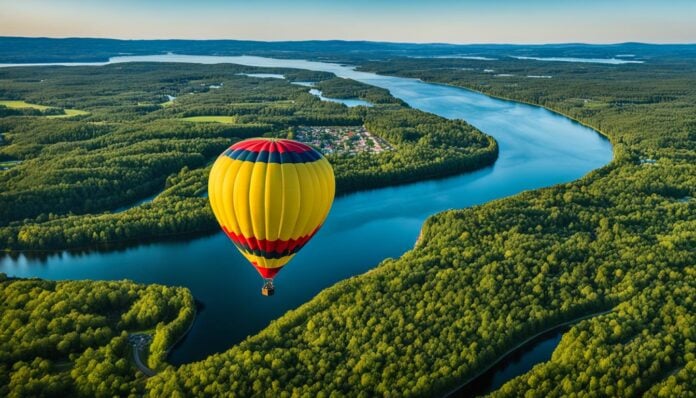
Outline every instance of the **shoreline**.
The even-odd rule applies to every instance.
[[[541,105],[534,104],[524,101],[516,100],[502,97],[488,94],[475,90],[464,87],[447,84],[426,82],[424,83],[437,85],[450,86],[462,90],[466,90],[472,92],[476,92],[486,96],[490,98],[496,98],[513,103],[523,103],[527,104],[531,106],[543,108],[547,110],[552,113],[560,116],[574,121],[581,125],[586,127],[606,138],[608,138],[608,136],[600,131],[584,123],[580,122],[575,119],[560,112],[553,110]],[[489,144],[488,149],[491,145],[495,145],[497,149],[496,141],[488,133],[482,132],[489,140]],[[414,245],[421,243],[425,222],[421,225],[419,237],[416,241]],[[614,155],[610,161],[602,166],[600,167],[602,168],[612,163],[615,159],[616,151],[615,153],[615,146],[612,150],[612,154]],[[484,372],[491,368],[502,359],[502,357],[492,363],[482,371]],[[427,181],[432,181],[434,178],[423,178],[418,180]],[[429,217],[442,213],[444,211],[440,211],[429,215]],[[371,269],[367,273],[374,271],[381,262]],[[512,197],[518,195],[516,194],[499,199],[504,199]],[[530,190],[534,191],[542,189],[547,187],[542,187],[540,188]],[[493,164],[497,161],[497,150],[496,154]],[[488,152],[484,153],[479,156],[485,156],[490,153]],[[481,169],[485,167],[478,167],[474,169],[476,170]],[[188,332],[182,336],[181,336],[179,340],[183,339],[183,338]],[[561,183],[564,185],[573,182],[571,181],[565,183]],[[386,186],[395,185],[403,185],[401,184],[390,184]],[[588,171],[589,173],[598,169],[593,169]],[[488,201],[481,204],[487,204],[492,202]],[[556,328],[563,325],[557,325],[552,328]],[[538,336],[536,335],[529,338],[532,339]],[[452,174],[461,174],[459,171]],[[586,174],[579,179],[585,178]],[[578,322],[577,319],[572,321]],[[611,143],[611,139],[607,140]],[[460,210],[462,208],[455,208]],[[470,382],[468,379],[466,383]],[[369,188],[364,190],[370,190]],[[448,210],[454,210],[453,208]],[[190,326],[191,328],[194,322]],[[233,348],[236,344],[232,346]],[[403,253],[400,255],[403,256]]]
[[[551,108],[545,105],[537,104],[526,100],[516,99],[495,94],[490,93],[486,93],[480,90],[465,86],[460,86],[450,83],[445,83],[425,80],[418,78],[413,78],[428,84],[433,84],[448,87],[467,90],[473,92],[490,97],[506,101],[521,103],[527,105],[544,109],[555,114],[569,119],[577,123],[594,131],[610,142],[612,149],[612,157],[611,161],[600,168],[592,170],[587,173],[609,166],[617,160],[616,146],[609,134],[602,130],[589,124],[557,110]],[[416,249],[421,243],[425,226],[425,221],[420,230],[419,234],[412,248]],[[381,74],[375,71],[365,70],[360,70],[358,66],[354,70],[364,72],[373,73],[377,75],[392,77],[411,78],[397,75],[389,75]],[[539,188],[532,190],[534,191],[546,188]],[[429,216],[428,218],[434,215],[440,213],[436,213]],[[463,210],[461,209],[449,209],[452,210]],[[584,178],[587,174],[578,179]],[[485,204],[493,202],[494,201],[490,201]],[[505,198],[495,199],[500,200]]]
[[[198,313],[198,307],[200,302],[194,297],[194,306],[192,319],[187,328],[173,343],[169,345],[165,351],[164,358],[164,363],[168,366],[177,366],[168,361],[168,359],[172,351],[189,333],[195,323]],[[140,351],[134,345],[133,350],[133,356],[136,363],[136,366],[147,378],[156,376],[161,371],[161,367],[157,369],[150,368],[147,363],[143,362],[140,356]],[[148,355],[150,348],[148,344]],[[152,335],[154,339],[154,332]]]
[[[486,367],[440,396],[448,398],[454,397],[454,395],[498,364],[503,360],[537,338],[547,333],[549,333],[564,327],[569,326],[584,320],[607,314],[613,311],[613,307],[610,309],[581,316],[545,329],[529,337],[500,355]]]
[[[167,349],[164,358],[170,366],[176,366],[167,361],[172,351],[180,342],[184,340],[194,326],[198,313],[198,305],[199,301],[194,297],[194,311],[192,319],[188,327]]]
[[[155,244],[167,242],[168,238],[181,238],[187,240],[215,234],[220,227],[216,224],[207,229],[177,232],[166,234],[152,235],[147,237],[133,238],[103,242],[82,246],[72,246],[54,249],[0,249],[0,259],[4,255],[9,256],[13,254],[42,253],[48,256],[66,252],[93,252],[102,251],[107,252],[116,251],[120,249],[137,247],[146,244]],[[390,188],[406,185],[439,180],[450,178],[484,169],[493,166],[498,159],[499,149],[497,142],[492,136],[477,129],[485,136],[489,143],[484,152],[470,158],[475,160],[482,159],[487,160],[483,164],[453,170],[449,172],[425,176],[421,178],[409,179],[380,186],[369,186],[352,190],[337,191],[334,198],[338,198],[358,193]],[[488,157],[492,157],[489,162]]]
[[[564,117],[592,130],[610,142],[612,149],[612,158],[610,162],[598,169],[591,170],[588,174],[593,171],[609,166],[617,160],[617,155],[616,146],[609,134],[602,130],[567,114],[544,105],[533,103],[526,100],[516,99],[486,92],[466,86],[459,86],[454,84],[431,81],[415,78],[425,83],[434,84],[454,88],[467,90],[473,92],[497,99],[524,104],[544,109],[554,114]],[[494,367],[507,357],[525,346],[535,339],[543,335],[590,318],[610,313],[613,309],[609,309],[601,312],[589,314],[581,317],[570,320],[546,329],[533,335],[505,352],[483,369],[441,396],[449,398]],[[420,229],[419,234],[414,244],[413,249],[417,249],[421,244],[426,223],[424,222]],[[384,75],[375,71],[363,70],[362,71],[384,76],[392,76],[406,78],[410,78],[398,75]],[[440,213],[435,213],[427,218],[429,218]],[[533,189],[533,191],[539,190],[544,188]],[[493,202],[489,200],[486,204]],[[450,209],[453,210],[463,210],[461,209]],[[579,178],[584,178],[587,174]]]
[[[124,244],[125,248],[137,247],[145,243],[158,244],[167,240],[159,237],[178,237],[194,239],[208,234],[215,234],[216,226],[209,229],[179,232],[162,235],[155,235],[143,238],[136,238],[97,243],[84,246],[68,247],[53,249],[4,249],[0,252],[9,255],[13,254],[36,253],[55,254],[73,251],[84,251],[88,252],[99,251],[101,245],[107,246]],[[612,160],[602,167],[610,165],[617,160],[617,147],[608,134],[600,129],[589,124],[548,106],[534,103],[521,99],[516,99],[496,94],[488,93],[474,88],[447,83],[424,80],[420,78],[383,74],[373,71],[363,69],[359,66],[353,66],[354,71],[371,73],[381,76],[395,77],[418,80],[424,83],[437,85],[465,90],[501,100],[523,104],[544,109],[552,113],[568,119],[594,131],[609,141],[612,148]],[[336,191],[336,198],[356,193],[406,185],[421,182],[443,179],[470,172],[480,170],[495,164],[499,155],[499,149],[496,140],[489,134],[477,129],[482,134],[488,139],[489,144],[485,149],[493,148],[495,157],[492,162],[484,164],[480,167],[462,169],[449,173],[427,176],[415,179],[407,179],[403,181],[380,186],[369,186],[352,190]],[[413,247],[416,248],[420,242],[424,226],[422,226]],[[120,249],[118,246],[114,248],[102,247],[107,252]],[[484,157],[492,152],[484,152],[477,157]],[[31,64],[25,66],[41,66],[41,64]],[[287,58],[293,60],[302,58]],[[111,58],[106,62],[110,62]]]
[[[361,68],[356,66],[355,70],[361,72],[372,73],[376,75],[388,77],[395,77],[418,80],[424,83],[437,85],[466,90],[497,99],[525,104],[531,106],[541,108],[553,113],[569,119],[583,126],[593,130],[608,140],[609,140],[612,145],[612,150],[615,146],[609,135],[602,130],[587,123],[577,119],[560,111],[551,108],[545,105],[533,103],[527,100],[517,99],[496,94],[486,92],[470,87],[457,85],[452,83],[446,83],[421,79],[416,77],[401,76],[397,74],[390,75],[386,74],[382,74],[376,71],[359,69]]]

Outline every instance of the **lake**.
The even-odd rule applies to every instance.
[[[469,90],[408,79],[355,71],[351,67],[328,63],[244,56],[232,57],[169,55],[117,57],[110,62],[150,61],[155,62],[234,63],[255,66],[299,68],[327,72],[384,88],[413,107],[449,118],[461,118],[495,138],[499,145],[499,158],[492,167],[453,177],[357,193],[337,198],[324,226],[315,237],[276,278],[276,295],[269,298],[260,295],[261,279],[222,232],[196,239],[148,244],[110,252],[60,253],[41,258],[21,254],[0,259],[0,271],[12,276],[54,279],[129,279],[140,282],[187,286],[204,305],[190,333],[172,353],[170,360],[176,364],[200,360],[211,354],[224,351],[268,325],[270,321],[309,300],[323,289],[345,278],[367,272],[385,258],[398,256],[413,247],[422,224],[427,217],[440,211],[477,205],[524,191],[572,181],[612,160],[611,144],[596,132],[560,115],[539,107],[494,98]]]
[[[355,98],[349,98],[345,99],[337,98],[332,98],[323,96],[322,90],[314,89],[313,88],[309,90],[309,93],[319,98],[320,100],[325,101],[339,103],[343,104],[349,107],[362,106],[371,107],[374,105],[367,101]]]
[[[565,62],[588,63],[595,63],[616,65],[627,64],[641,64],[645,61],[635,60],[629,60],[617,58],[622,56],[618,55],[614,58],[587,58],[565,57],[537,57],[515,56],[512,57],[521,60],[533,60],[555,62]]]

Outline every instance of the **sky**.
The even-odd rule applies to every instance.
[[[0,0],[0,36],[61,37],[103,37],[133,39],[242,39],[276,41],[284,40],[331,39],[407,42],[486,43],[613,43],[631,41],[662,43],[696,43],[696,0],[645,1],[641,0],[584,0],[580,1],[560,0],[500,0],[435,0],[425,1],[403,0],[323,0],[197,0]]]

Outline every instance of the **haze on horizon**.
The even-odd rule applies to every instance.
[[[611,1],[587,0],[583,2],[535,0],[524,2],[511,0],[495,1],[471,0],[467,1],[437,0],[426,2],[407,0],[363,0],[323,2],[310,0],[292,2],[277,0],[240,1],[207,0],[198,2],[179,0],[89,0],[0,0],[0,36],[56,37],[102,37],[132,39],[241,39],[274,41],[287,40],[331,39],[412,42],[483,43],[614,43],[630,41],[661,43],[696,43],[696,1],[678,0],[668,2],[637,0],[623,0]]]

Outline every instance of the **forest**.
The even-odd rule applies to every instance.
[[[437,396],[451,390],[523,339],[549,327],[598,311],[611,311],[576,324],[563,337],[552,358],[495,390],[495,396],[687,396],[696,390],[696,345],[694,341],[696,282],[695,255],[696,231],[696,65],[689,62],[659,62],[616,66],[512,60],[489,61],[430,59],[400,59],[365,63],[362,68],[474,89],[489,94],[542,105],[596,128],[611,139],[616,154],[612,163],[574,182],[528,192],[472,208],[444,212],[428,218],[416,247],[398,259],[387,259],[367,273],[339,282],[228,351],[176,368],[160,364],[160,374],[147,380],[129,375],[124,366],[101,373],[123,377],[123,392],[152,396],[217,396],[232,392],[239,396]],[[37,129],[36,139],[21,141],[29,132],[18,125],[36,116],[10,116],[2,119],[5,159],[26,160],[4,172],[11,176],[1,183],[22,187],[40,177],[22,180],[23,166],[44,156],[79,172],[62,154],[67,150],[80,154],[114,140],[114,149],[144,144],[127,142],[132,135],[171,137],[175,131],[153,127],[176,123],[152,114],[194,115],[176,110],[177,103],[140,115],[144,129],[115,125],[120,119],[105,106],[53,102],[30,96],[27,88],[21,98],[28,102],[90,111],[81,121],[100,116],[94,130],[62,132],[66,136],[89,137],[76,141],[40,144],[59,129]],[[151,162],[166,170],[161,194],[148,204],[118,213],[85,214],[93,209],[110,209],[158,190],[153,186],[140,192],[83,208],[66,206],[61,213],[11,221],[6,232],[22,226],[34,228],[27,236],[60,236],[60,217],[128,229],[149,212],[162,232],[172,227],[159,202],[169,200],[204,220],[205,158],[191,155],[191,163],[168,165],[167,152],[187,152],[192,143],[164,143],[163,154]],[[292,125],[273,121],[278,114],[288,119],[326,115],[298,107],[304,99],[314,107],[327,107],[338,120],[363,123],[405,152],[402,146],[414,140],[447,150],[449,130],[485,147],[485,136],[468,133],[469,126],[432,118],[426,126],[443,124],[444,133],[432,135],[423,125],[412,126],[412,119],[429,118],[393,102],[372,109],[350,109],[314,100],[302,89],[277,81],[259,81],[297,93],[286,112],[273,105],[260,119],[230,112],[245,123],[278,126],[277,134],[286,133]],[[50,395],[45,379],[87,395],[95,395],[95,384],[56,370],[55,358],[40,358],[33,366],[23,365],[0,382],[7,389],[31,387]],[[197,150],[216,149],[216,141],[243,134],[231,126],[206,124]],[[19,318],[33,307],[28,303],[48,288],[30,288],[30,293],[8,293]],[[4,342],[46,323],[22,318],[2,329],[19,330],[3,337]],[[115,356],[123,346],[115,337],[90,351],[90,355]],[[0,366],[33,361],[38,357],[3,348],[7,356]],[[240,94],[208,89],[197,81],[186,86],[197,97]],[[87,286],[120,282],[45,282],[33,280],[17,284],[83,284]],[[46,352],[64,356],[49,334]],[[105,384],[98,394],[119,394],[115,384]],[[108,324],[115,336],[121,317]],[[3,289],[19,283],[3,277]],[[74,233],[80,235],[82,221],[75,221]],[[332,158],[339,176],[342,161]],[[98,315],[110,319],[108,306]],[[165,102],[167,91],[152,100]],[[70,301],[75,294],[61,300],[70,309]],[[145,220],[142,237],[151,232]],[[205,78],[206,85],[221,80]],[[153,67],[137,63],[133,68]]]
[[[188,394],[212,396],[231,390],[242,396],[257,394],[277,396],[433,396],[449,391],[526,337],[565,321],[603,310],[611,312],[580,322],[565,334],[552,359],[504,385],[493,396],[686,396],[696,390],[696,346],[694,339],[696,280],[694,253],[696,239],[696,65],[686,63],[620,66],[567,64],[524,61],[494,64],[497,72],[522,76],[501,78],[482,71],[493,66],[483,61],[407,60],[365,64],[366,69],[458,85],[491,94],[544,105],[607,133],[616,147],[614,162],[574,182],[529,192],[473,208],[445,212],[428,218],[417,247],[397,259],[387,259],[370,272],[338,283],[299,308],[276,320],[266,329],[224,353],[165,372],[147,381],[150,396]],[[553,76],[549,79],[527,78],[527,74]]]
[[[208,165],[227,147],[241,139],[257,136],[288,137],[298,126],[362,126],[390,142],[397,149],[379,154],[329,155],[337,178],[337,194],[450,175],[492,164],[498,155],[495,141],[462,121],[449,120],[409,108],[384,90],[322,72],[287,69],[263,69],[232,65],[188,65],[135,63],[97,67],[4,68],[0,70],[0,98],[34,104],[36,108],[13,108],[0,105],[0,161],[12,161],[12,166],[0,172],[0,248],[7,250],[42,250],[86,247],[213,231],[218,228],[205,197]],[[314,81],[326,94],[341,98],[362,98],[376,106],[349,108],[339,104],[321,101],[308,93],[308,88],[290,83],[297,81]],[[287,79],[261,78],[241,75],[260,71],[282,73]],[[225,116],[224,122],[191,122],[192,117]],[[53,118],[49,116],[63,114],[66,109],[83,111],[70,117]],[[155,194],[155,200],[136,206],[139,201]]]
[[[130,332],[143,331],[154,335],[149,354],[149,366],[155,369],[167,368],[165,360],[168,350],[193,321],[195,310],[193,297],[187,288],[135,284],[129,281],[108,282],[76,281],[57,282],[34,279],[16,279],[0,274],[0,395],[13,397],[36,396],[138,396],[144,393],[144,377],[134,365],[128,337]]]

